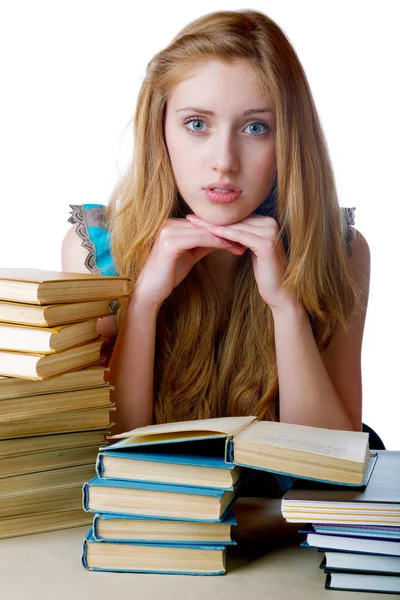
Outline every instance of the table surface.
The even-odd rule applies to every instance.
[[[84,569],[80,560],[82,542],[87,532],[88,526],[64,530],[0,540],[0,569],[1,597],[13,600],[83,600],[109,600],[113,598],[135,597],[140,600],[153,600],[158,597],[165,600],[185,598],[191,600],[210,598],[218,600],[229,599],[255,600],[259,598],[278,600],[335,598],[359,600],[388,600],[388,594],[342,592],[324,590],[325,574],[319,568],[323,555],[315,550],[300,547],[298,541],[276,547],[258,546],[256,550],[250,551],[241,545],[229,547],[227,557],[227,573],[221,576],[164,575],[160,574],[91,572]]]

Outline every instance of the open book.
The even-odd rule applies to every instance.
[[[109,446],[103,450],[114,454],[119,451],[131,453],[134,459],[135,450],[142,451],[144,447],[159,447],[162,454],[162,444],[169,444],[170,449],[179,453],[179,445],[183,442],[205,440],[212,444],[219,438],[224,438],[225,442],[223,448],[225,463],[239,465],[302,478],[311,479],[332,483],[359,486],[365,485],[374,462],[375,457],[370,453],[367,433],[326,429],[278,422],[260,421],[254,416],[246,417],[229,417],[161,424],[139,428],[110,437],[124,439]],[[108,476],[113,477],[110,463]],[[153,450],[153,461],[156,454]]]

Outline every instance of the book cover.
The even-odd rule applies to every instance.
[[[281,510],[285,520],[292,522],[305,522],[356,525],[400,526],[400,451],[378,450],[376,462],[366,489],[354,489],[309,482],[297,482],[282,498]]]
[[[378,592],[383,593],[400,593],[400,578],[396,575],[390,575],[358,573],[350,573],[336,572],[334,573],[328,573],[326,578],[325,589],[350,591]]]
[[[357,553],[383,555],[387,555],[400,557],[400,542],[389,540],[349,537],[345,537],[322,534],[308,533],[306,540],[301,543],[302,546],[316,548],[324,550],[334,550],[347,551]]]
[[[400,561],[398,557],[381,555],[381,556],[376,555],[334,551],[326,551],[325,556],[320,565],[320,569],[324,570],[325,573],[331,572],[374,573],[390,574],[400,575]]]
[[[183,486],[172,484],[159,484],[145,482],[109,479],[101,479],[96,476],[86,483],[83,488],[83,509],[94,513],[105,512],[122,515],[129,514],[157,519],[162,518],[174,519],[178,521],[195,521],[220,522],[224,517],[235,501],[240,487],[240,481],[231,492],[215,488],[205,488],[190,486]],[[217,502],[209,501],[213,499]]]
[[[236,526],[237,522],[232,510],[228,510],[222,520],[216,523],[189,521],[179,521],[163,518],[153,519],[145,516],[117,515],[109,513],[95,513],[93,520],[93,537],[98,541],[112,541],[121,543],[130,542],[140,544],[152,544],[189,545],[236,545],[236,541],[230,538],[230,531],[232,526]],[[106,523],[116,526],[116,531],[124,529],[124,538],[119,532],[119,538],[116,534],[109,533],[101,535]],[[132,524],[139,524],[138,530],[144,534],[139,538],[131,535],[129,529]],[[201,535],[201,539],[196,539],[196,535]],[[165,538],[155,536],[164,534]],[[174,540],[171,539],[171,534],[174,534]],[[149,536],[154,530],[154,535]],[[210,538],[214,535],[215,539]]]
[[[223,575],[226,570],[226,547],[222,545],[214,546],[204,545],[200,546],[180,547],[168,545],[123,544],[123,546],[115,542],[97,542],[93,536],[91,529],[85,539],[83,544],[81,560],[85,569],[96,571],[132,572],[196,575]]]
[[[156,447],[143,446],[130,450],[110,451],[106,449],[99,453],[96,464],[97,475],[101,478],[123,479],[176,484],[206,487],[216,487],[226,489],[232,489],[240,477],[243,469],[233,464],[226,463],[223,455],[225,439],[212,439],[177,444],[163,444]]]

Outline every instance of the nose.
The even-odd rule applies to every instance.
[[[225,134],[221,134],[215,138],[212,150],[212,165],[213,169],[221,173],[226,173],[238,170],[240,165],[238,144],[234,137],[235,136],[228,132]]]

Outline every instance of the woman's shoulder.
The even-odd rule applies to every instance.
[[[116,270],[114,261],[111,252],[111,236],[107,227],[106,216],[106,206],[101,204],[84,204],[80,205],[70,205],[71,211],[71,215],[68,220],[73,226],[67,233],[63,242],[63,255],[71,251],[79,256],[76,258],[80,261],[84,255],[84,266],[89,272],[109,276],[118,274]]]

